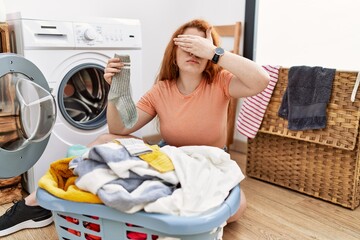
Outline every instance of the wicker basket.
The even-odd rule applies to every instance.
[[[2,204],[9,203],[13,201],[17,201],[22,199],[22,193],[21,176],[16,176],[16,177],[5,179],[0,179],[0,204]]]
[[[9,35],[8,24],[6,23],[0,23],[0,51],[1,53],[6,52],[10,52],[10,44]]]
[[[350,101],[351,95],[358,72],[351,72],[337,71],[333,83],[333,90],[327,110],[327,128],[320,130],[292,131],[287,128],[287,121],[277,115],[287,84],[288,69],[282,68],[279,73],[279,79],[268,107],[258,134],[255,139],[249,140],[248,145],[247,167],[246,171],[248,176],[260,179],[304,193],[349,208],[354,209],[359,205],[360,193],[359,134],[360,104],[360,93],[356,98],[355,102]]]

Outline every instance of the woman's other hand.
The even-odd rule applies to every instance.
[[[211,28],[209,28],[206,32],[206,36],[204,37],[199,36],[195,35],[178,35],[177,38],[174,38],[174,44],[181,48],[183,50],[200,58],[208,59],[212,59],[212,58],[214,54],[214,49],[216,48],[213,44],[212,38],[211,35]]]

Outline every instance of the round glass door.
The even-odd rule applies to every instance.
[[[109,86],[103,78],[104,71],[102,66],[91,64],[79,66],[68,73],[63,80],[59,88],[58,95],[58,99],[59,109],[65,119],[72,125],[77,128],[87,130],[96,129],[106,124],[106,115],[107,99],[109,88]]]
[[[56,105],[54,99],[49,91],[49,86],[44,76],[37,66],[25,58],[19,55],[10,53],[0,54],[0,178],[5,178],[17,176],[27,171],[37,162],[44,151],[49,140],[52,129],[55,123],[56,115]]]
[[[9,151],[17,151],[25,147],[33,142],[39,142],[45,139],[50,134],[55,121],[56,113],[56,106],[52,95],[42,87],[34,82],[26,76],[20,73],[8,73],[0,78],[0,91],[1,95],[0,104],[0,148]]]

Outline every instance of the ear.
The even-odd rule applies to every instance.
[[[213,42],[212,35],[211,36],[212,27],[209,27],[206,31],[206,38],[210,40],[212,41],[210,42]]]

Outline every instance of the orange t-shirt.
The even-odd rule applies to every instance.
[[[223,148],[226,143],[227,109],[230,98],[228,89],[230,81],[233,75],[226,70],[222,70],[215,78],[213,82],[209,84],[203,79],[195,91],[188,95],[183,95],[178,89],[175,81],[159,81],[141,98],[137,104],[138,108],[153,116],[158,115],[159,119],[161,134],[166,143],[173,146],[200,145],[205,145]]]

